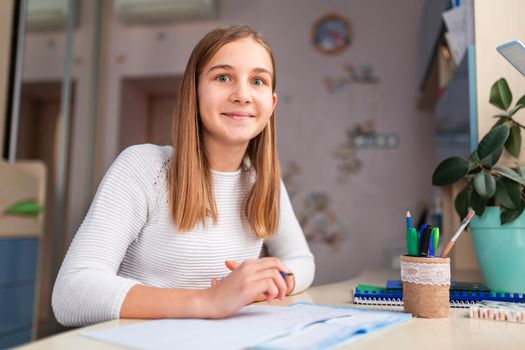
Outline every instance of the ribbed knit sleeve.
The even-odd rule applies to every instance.
[[[118,269],[129,246],[138,236],[148,217],[149,210],[154,203],[155,193],[155,180],[162,164],[160,152],[143,152],[150,147],[157,147],[152,145],[130,146],[118,156],[102,180],[91,206],[82,224],[78,230],[68,250],[55,283],[52,296],[52,308],[59,323],[69,326],[77,326],[100,322],[118,318],[123,301],[130,288],[140,282],[117,276]]]
[[[302,230],[295,215],[286,189],[281,180],[280,209],[280,220],[276,234],[270,239],[265,242],[270,256],[276,256],[295,274],[295,287],[292,293],[298,293],[309,287],[313,281],[315,272],[315,268],[314,257],[309,248]]]

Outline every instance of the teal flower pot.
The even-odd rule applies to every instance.
[[[474,245],[478,261],[485,285],[492,290],[521,293],[525,293],[525,212],[513,222],[501,226],[500,217],[500,211],[499,207],[487,207],[482,217],[475,215],[470,222]]]

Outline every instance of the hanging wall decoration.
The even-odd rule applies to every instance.
[[[361,64],[356,67],[351,64],[345,64],[343,68],[344,74],[336,77],[324,77],[324,83],[326,90],[330,94],[337,92],[342,92],[344,88],[348,85],[352,84],[369,85],[375,85],[380,83],[380,79],[375,75],[374,70],[372,65],[366,64]]]
[[[331,198],[328,194],[320,192],[311,192],[306,195],[300,206],[297,201],[300,194],[302,187],[300,183],[300,176],[303,172],[301,166],[295,162],[290,162],[283,171],[283,181],[285,184],[291,200],[295,202],[297,210],[299,222],[304,232],[307,241],[312,242],[329,245],[334,250],[338,247],[340,242],[347,236],[345,229],[338,219],[336,214],[331,208]]]
[[[327,244],[335,250],[343,239],[345,231],[343,227],[339,222],[335,213],[331,208],[331,199],[328,194],[320,192],[311,192],[305,198],[298,216],[299,222],[304,232],[306,239],[310,242],[315,242]]]
[[[363,64],[356,66],[347,63],[343,68],[344,74],[336,77],[325,77],[323,81],[326,89],[329,94],[340,93],[347,87],[352,86],[351,96],[360,104],[363,110],[358,113],[362,115],[356,115],[357,113],[350,113],[355,117],[362,120],[346,131],[344,142],[337,148],[333,155],[338,163],[337,165],[340,175],[338,179],[339,182],[344,182],[350,174],[358,172],[362,166],[362,162],[358,155],[358,150],[363,149],[385,149],[398,147],[399,139],[398,134],[386,133],[377,133],[375,127],[375,121],[377,117],[377,86],[380,82],[374,71],[373,66],[369,64]],[[358,99],[353,95],[359,95]]]
[[[334,13],[330,13],[319,18],[312,27],[312,31],[311,35],[313,44],[320,52],[327,54],[336,54],[342,52],[350,45],[352,34],[350,22],[344,17]]]

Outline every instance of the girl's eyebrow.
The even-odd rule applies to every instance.
[[[221,69],[229,70],[233,70],[234,69],[233,66],[226,64],[217,64],[219,65],[212,66],[208,71],[208,73],[214,70]],[[255,68],[251,71],[258,73],[265,73],[269,75],[271,77],[273,77],[272,73],[267,69],[265,68],[258,67],[256,68]]]

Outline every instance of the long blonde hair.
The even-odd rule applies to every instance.
[[[203,68],[223,45],[249,36],[265,48],[271,59],[273,71],[272,89],[275,93],[275,61],[269,45],[261,35],[246,25],[221,26],[202,38],[191,54],[185,70],[173,119],[172,135],[173,155],[168,176],[169,205],[173,221],[179,231],[189,231],[199,222],[204,224],[207,215],[211,216],[214,223],[217,223],[218,215],[215,201],[213,197],[211,173],[203,142],[203,127],[198,114],[198,96],[197,92],[198,78]],[[244,201],[243,212],[255,236],[259,238],[269,238],[275,233],[279,222],[280,180],[280,168],[276,144],[275,116],[273,112],[264,130],[249,142],[246,153],[256,174],[254,184]]]

